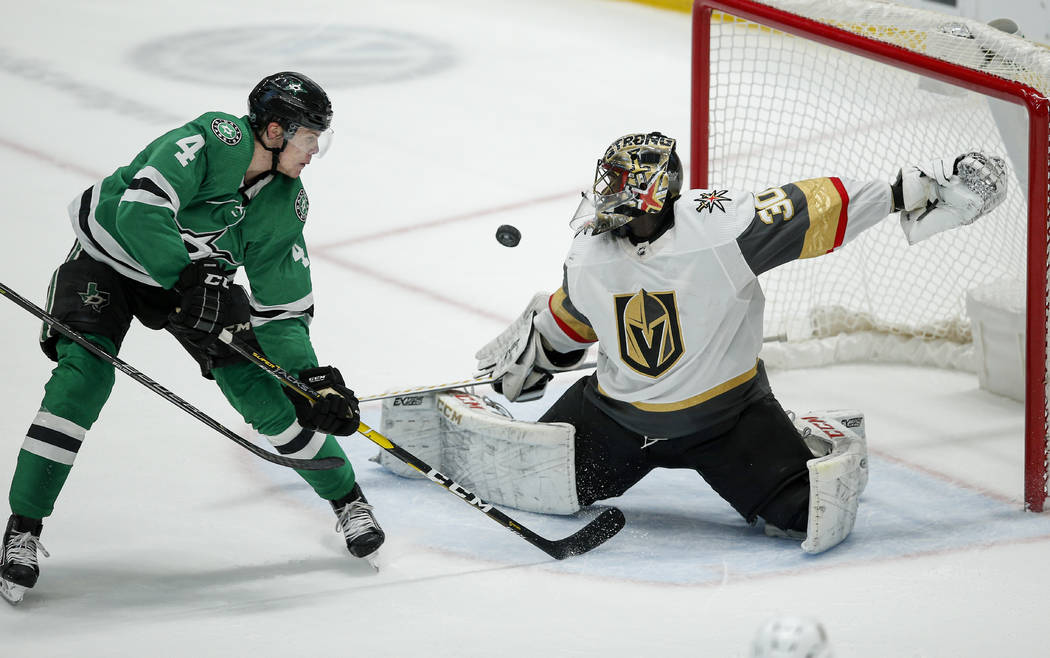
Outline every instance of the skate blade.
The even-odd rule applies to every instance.
[[[380,567],[378,558],[379,551],[377,550],[361,559],[365,560],[377,573],[380,571]]]
[[[13,605],[18,605],[23,599],[25,592],[28,588],[0,579],[0,596]]]

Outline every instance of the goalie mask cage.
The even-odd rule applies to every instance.
[[[897,222],[887,219],[832,255],[790,263],[761,276],[767,299],[764,358],[774,366],[811,365],[846,360],[886,360],[974,369],[974,353],[966,302],[967,291],[991,285],[1025,291],[1025,509],[1042,512],[1047,495],[1047,267],[1050,50],[978,22],[874,0],[695,0],[693,14],[692,187],[727,186],[752,190],[825,175],[891,180],[899,167],[975,150],[1007,157],[1010,174],[1007,201],[973,225],[943,233],[909,248]]]

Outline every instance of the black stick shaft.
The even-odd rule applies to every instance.
[[[301,470],[325,470],[340,467],[344,463],[341,458],[331,457],[318,460],[313,459],[307,460],[290,458],[274,454],[259,447],[238,435],[121,359],[109,354],[80,334],[0,282],[0,293],[16,304],[48,324],[61,334],[77,343],[97,357],[109,363],[122,372],[160,396],[254,454],[272,463]]]
[[[432,481],[448,490],[495,521],[558,560],[584,553],[598,546],[616,534],[625,524],[623,513],[617,508],[606,509],[577,533],[560,540],[549,540],[530,530],[482,499],[474,493],[433,468],[364,423],[360,423],[358,432],[422,474]],[[219,339],[230,345],[232,349],[271,374],[283,384],[312,401],[317,401],[321,397],[317,392],[225,331]]]

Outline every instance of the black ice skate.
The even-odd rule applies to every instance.
[[[38,549],[45,557],[50,556],[39,540],[43,521],[12,514],[3,537],[2,555],[0,557],[0,596],[13,604],[18,604],[22,599],[26,590],[35,586],[39,574],[37,553]]]
[[[373,506],[369,505],[359,486],[356,483],[351,492],[344,497],[330,503],[337,516],[336,530],[343,532],[349,552],[356,557],[367,559],[375,568],[377,551],[385,539],[385,534],[372,513]]]

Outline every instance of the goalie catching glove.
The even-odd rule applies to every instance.
[[[894,211],[900,211],[901,226],[910,244],[914,244],[937,233],[957,227],[970,224],[999,205],[1006,198],[1006,162],[1001,158],[970,151],[953,159],[936,160],[920,165],[904,167],[898,173],[896,181],[891,185],[893,197]]]
[[[345,386],[343,378],[336,368],[329,366],[304,369],[299,375],[299,380],[320,394],[322,399],[312,402],[299,393],[287,387],[282,388],[295,407],[296,415],[300,425],[307,429],[338,436],[349,436],[356,432],[360,424],[359,403],[353,391]]]
[[[492,387],[511,401],[526,401],[541,398],[547,384],[553,377],[552,373],[572,369],[582,361],[586,354],[586,349],[563,354],[546,348],[542,337],[534,328],[535,315],[546,308],[549,295],[545,293],[537,293],[524,311],[512,325],[476,353],[478,377],[489,376],[500,379]]]

